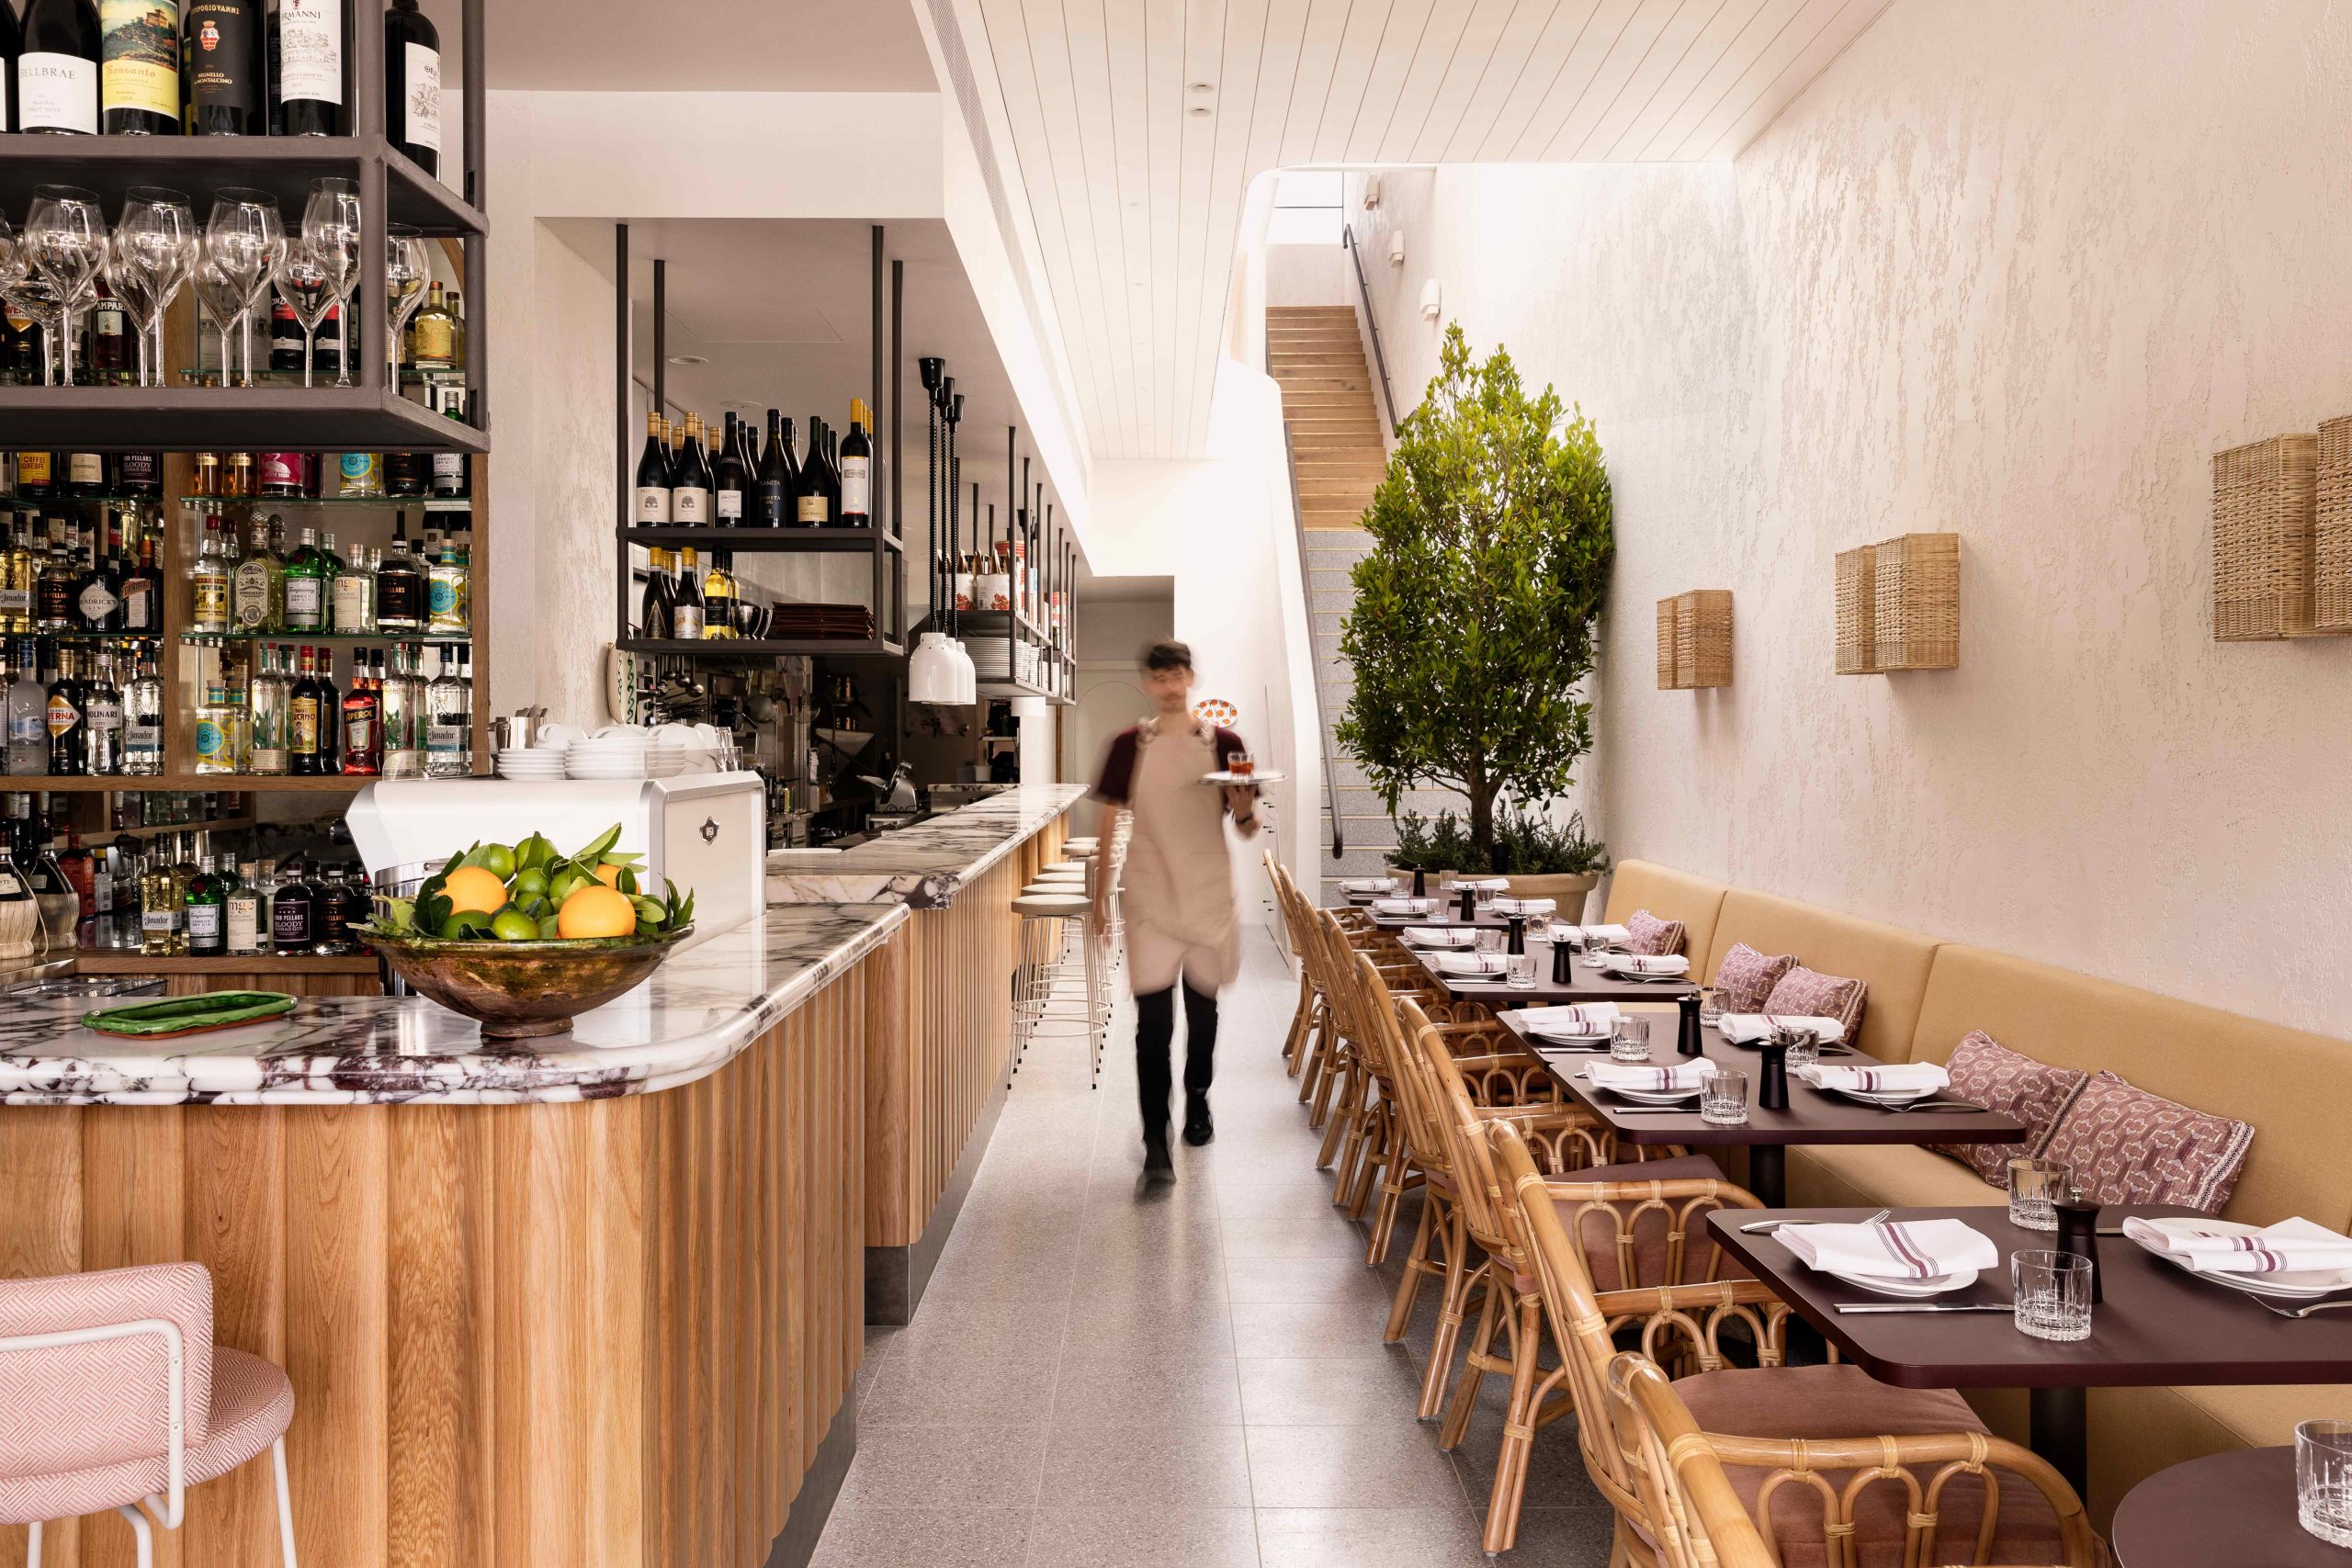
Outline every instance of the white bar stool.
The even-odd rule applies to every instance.
[[[1015,1074],[1038,1025],[1046,1018],[1053,987],[1068,941],[1067,922],[1076,920],[1082,926],[1091,907],[1091,897],[1082,888],[1072,890],[1025,891],[1010,904],[1020,921],[1014,986],[1014,1047],[1011,1071]],[[1092,943],[1088,942],[1090,971],[1092,967]]]

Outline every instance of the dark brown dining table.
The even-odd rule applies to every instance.
[[[2109,1540],[2117,1568],[2215,1568],[2230,1563],[2259,1568],[2344,1568],[2352,1562],[2352,1550],[2332,1545],[2304,1530],[2298,1521],[2294,1449],[2290,1446],[2233,1450],[2174,1465],[2143,1480],[2124,1496],[2113,1517]]]
[[[1504,975],[1472,976],[1447,974],[1436,965],[1437,952],[1403,944],[1455,1001],[1474,1000],[1485,1003],[1495,1010],[1574,1002],[1672,1002],[1701,988],[1688,976],[1644,980],[1622,978],[1585,965],[1580,954],[1572,963],[1572,978],[1566,986],[1552,981],[1553,943],[1530,941],[1525,947],[1536,961],[1536,983],[1532,988],[1510,988]],[[1426,926],[1436,922],[1415,920],[1408,923]]]
[[[1751,1078],[1747,1121],[1729,1125],[1702,1122],[1694,1099],[1689,1109],[1662,1112],[1636,1106],[1575,1076],[1587,1062],[1608,1060],[1604,1048],[1567,1055],[1532,1038],[1522,1019],[1507,1012],[1498,1019],[1519,1045],[1542,1059],[1566,1090],[1611,1127],[1621,1143],[1641,1145],[1678,1145],[1691,1147],[1746,1147],[1748,1151],[1748,1190],[1770,1207],[1786,1202],[1785,1149],[1792,1145],[1905,1145],[2024,1142],[2027,1129],[2013,1118],[1995,1111],[1886,1110],[1815,1089],[1790,1073],[1788,1108],[1770,1111],[1756,1103],[1761,1078],[1761,1053],[1728,1041],[1712,1024],[1702,1029],[1702,1054],[1718,1065],[1741,1070]],[[1677,1020],[1669,1015],[1652,1025],[1652,1063],[1668,1066],[1689,1059],[1677,1055]],[[1858,1052],[1824,1049],[1824,1065],[1870,1065],[1872,1059]],[[1556,999],[1628,999],[1615,996]]]
[[[2058,1343],[2021,1334],[2006,1310],[1849,1313],[1838,1309],[1857,1303],[2005,1307],[2011,1301],[2008,1259],[2015,1251],[2055,1249],[2055,1234],[2016,1227],[2007,1220],[2006,1200],[1988,1187],[1986,1206],[1903,1209],[1892,1215],[1896,1221],[1961,1218],[1994,1241],[2002,1260],[1968,1287],[1919,1303],[1895,1303],[1810,1269],[1772,1235],[1747,1234],[1740,1226],[1772,1222],[1861,1223],[1875,1212],[1862,1209],[1716,1211],[1707,1216],[1711,1235],[1847,1357],[1881,1382],[1905,1388],[2025,1388],[2030,1393],[2031,1448],[2083,1493],[2087,1436],[2087,1391],[2093,1387],[2264,1385],[2342,1382],[2352,1379],[2352,1313],[2323,1313],[2300,1321],[2282,1316],[2252,1296],[2188,1273],[2119,1235],[2100,1235],[2096,1246],[2102,1292],[2087,1339]],[[2101,1233],[2120,1227],[2127,1217],[2203,1217],[2197,1211],[2172,1205],[2109,1206],[2098,1217]]]

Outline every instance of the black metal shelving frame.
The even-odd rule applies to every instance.
[[[312,179],[353,177],[359,188],[363,223],[361,276],[382,277],[388,224],[409,223],[425,235],[461,241],[465,291],[477,309],[469,322],[468,419],[461,423],[404,399],[379,352],[360,351],[355,387],[0,387],[0,423],[12,445],[96,450],[198,451],[262,448],[488,452],[489,433],[484,0],[462,0],[462,197],[428,174],[388,141],[383,68],[385,0],[354,0],[348,54],[351,135],[340,137],[86,137],[0,134],[0,208],[20,212],[37,185],[63,183],[93,189],[111,210],[132,185],[161,185],[183,191],[201,211],[220,187],[240,186],[272,191],[290,224],[297,224]],[[361,289],[353,341],[362,346],[385,343],[388,324],[383,289]]]

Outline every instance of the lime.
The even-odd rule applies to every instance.
[[[514,907],[536,920],[553,912],[553,908],[543,896],[533,895],[515,898]]]
[[[498,913],[492,920],[492,933],[500,940],[510,942],[526,942],[537,940],[540,931],[539,921],[518,908],[510,908]]]
[[[527,897],[545,895],[549,887],[546,872],[536,867],[526,867],[514,873],[509,889],[518,904]]]
[[[554,874],[548,886],[548,894],[551,901],[560,907],[568,899],[571,893],[582,886],[591,883],[594,880],[571,867]]]
[[[445,921],[439,933],[444,939],[458,940],[477,938],[491,933],[493,917],[488,912],[477,910],[460,910],[454,913]]]
[[[557,852],[554,845],[542,835],[535,832],[518,844],[514,849],[515,863],[518,868],[528,870],[541,870],[556,858]]]
[[[667,917],[667,908],[662,900],[643,896],[638,896],[631,898],[639,920],[658,930]]]
[[[516,868],[516,857],[514,849],[503,844],[492,843],[481,846],[476,863],[503,879],[513,876]]]

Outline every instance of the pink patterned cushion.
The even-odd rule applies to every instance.
[[[1713,983],[1721,1009],[1726,1012],[1753,1013],[1765,1011],[1765,1003],[1782,976],[1795,964],[1793,955],[1766,956],[1743,942],[1736,942],[1721,961]]]
[[[1645,909],[1639,909],[1629,916],[1625,923],[1629,935],[1628,948],[1634,953],[1651,955],[1667,955],[1680,953],[1685,938],[1685,928],[1681,922],[1660,920]]]
[[[0,1478],[49,1475],[161,1455],[167,1450],[167,1350],[161,1336],[149,1334],[74,1346],[0,1352]],[[179,1263],[44,1278],[0,1280],[0,1340],[153,1319],[169,1321],[180,1330],[186,1357],[185,1439],[191,1449],[201,1445],[209,1430],[213,1364],[210,1278],[201,1264]]]
[[[1827,976],[1795,964],[1772,987],[1760,1010],[1770,1014],[1837,1018],[1842,1022],[1847,1042],[1855,1042],[1866,998],[1866,984],[1862,980]]]
[[[2010,1159],[2041,1156],[2062,1115],[2089,1079],[2085,1072],[2049,1066],[2004,1048],[1981,1031],[1972,1032],[1957,1045],[1947,1064],[1951,1095],[2009,1115],[2026,1126],[2028,1135],[2021,1144],[1966,1144],[1929,1145],[1937,1151],[1971,1167],[1987,1182],[2006,1189]]]
[[[2103,1204],[2171,1202],[2218,1214],[2232,1194],[2255,1131],[2251,1124],[2204,1112],[2140,1089],[2112,1072],[2101,1071],[2086,1084],[2061,1116],[2042,1156],[2067,1165],[2077,1190],[2086,1190]]]

